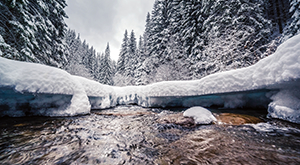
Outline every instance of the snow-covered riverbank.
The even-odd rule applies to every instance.
[[[248,106],[264,106],[268,105],[269,116],[286,120],[300,124],[300,34],[280,45],[274,54],[249,67],[210,75],[199,80],[185,81],[177,81],[161,82],[144,86],[116,87],[104,85],[81,77],[73,76],[62,70],[44,65],[21,62],[0,58],[0,114],[11,116],[37,115],[54,116],[70,116],[90,113],[90,109],[100,109],[112,107],[121,104],[137,104],[146,107],[159,106],[163,107],[168,106],[172,106],[171,102],[176,102],[175,106],[183,106],[188,107],[197,105],[204,106],[218,105],[228,108],[234,108]]]

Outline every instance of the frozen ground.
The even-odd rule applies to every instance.
[[[145,86],[115,87],[100,84],[94,81],[79,77],[73,76],[62,70],[43,65],[13,61],[2,58],[0,58],[0,99],[1,115],[18,116],[23,116],[28,114],[35,115],[58,116],[69,116],[89,113],[91,109],[100,109],[107,108],[122,104],[137,104],[146,107],[184,106],[189,107],[197,105],[209,107],[213,105],[222,106],[227,108],[248,107],[268,107],[269,116],[275,118],[279,118],[300,124],[300,35],[297,35],[279,46],[276,52],[270,56],[249,67],[220,73],[213,74],[199,80],[187,81],[177,81],[161,82]]]

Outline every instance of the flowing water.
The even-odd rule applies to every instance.
[[[211,109],[216,115],[224,112],[248,114],[260,118],[263,123],[256,124],[234,125],[217,124],[209,125],[201,125],[186,127],[170,123],[160,123],[160,118],[179,113],[183,109],[175,110],[143,108],[136,106],[120,106],[115,108],[100,111],[93,111],[90,115],[64,118],[31,117],[15,118],[0,118],[0,164],[231,164],[300,164],[300,126],[298,125],[279,120],[274,120],[266,119],[264,113],[258,113],[258,111],[224,110]]]

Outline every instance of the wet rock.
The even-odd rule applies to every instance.
[[[141,109],[126,110],[122,111],[124,110],[110,111],[106,111],[94,112],[95,114],[99,115],[116,116],[122,116],[120,117],[127,116],[136,116],[151,115],[156,113],[146,110],[148,109],[139,108]]]
[[[191,117],[185,117],[184,118],[183,113],[179,113],[175,114],[172,114],[164,116],[158,119],[157,122],[163,124],[173,124],[180,125],[186,127],[192,127],[196,125],[194,119]]]
[[[216,124],[225,125],[235,125],[252,124],[256,124],[262,122],[262,120],[258,118],[253,116],[240,114],[226,113],[222,113],[217,115],[216,116],[217,121]]]

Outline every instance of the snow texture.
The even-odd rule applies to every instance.
[[[183,116],[188,117],[192,117],[194,120],[196,124],[209,124],[215,121],[217,121],[217,120],[209,110],[205,108],[201,107],[197,106],[199,107],[193,107],[186,110],[183,114]]]
[[[91,109],[100,109],[107,108],[122,104],[137,104],[146,107],[155,107],[178,106],[190,107],[195,106],[203,106],[208,107],[214,105],[232,108],[263,105],[268,107],[269,116],[297,123],[300,121],[300,91],[300,34],[280,45],[274,54],[249,67],[210,75],[199,80],[185,81],[175,81],[161,82],[144,86],[139,86],[115,87],[104,85],[88,79],[76,76],[73,76],[62,70],[44,65],[13,61],[0,57],[0,115],[19,116],[27,115],[28,111],[24,112],[21,108],[29,107],[29,114],[52,116],[69,116],[89,113]],[[21,99],[11,99],[15,96]]]
[[[273,118],[277,118],[287,120],[296,123],[300,123],[300,88],[298,87],[299,88],[285,89],[284,89],[280,91],[276,94],[271,97],[271,98],[273,101],[273,102],[269,104],[268,113],[269,113],[268,116]]]
[[[290,39],[278,47],[277,51],[272,55],[266,58],[261,60],[257,63],[249,67],[234,70],[213,74],[205,77],[199,80],[187,81],[173,81],[161,82],[149,85],[148,86],[148,96],[181,96],[202,95],[223,93],[230,92],[236,92],[253,90],[260,89],[271,89],[278,88],[282,84],[284,88],[287,82],[298,81],[300,78],[300,35],[298,35]]]
[[[113,87],[108,85],[104,85],[92,80],[87,79],[82,77],[76,76],[72,76],[81,83],[86,93],[86,94],[89,98],[89,99],[91,106],[92,109],[103,109],[112,107],[116,105],[116,94]]]
[[[82,114],[86,114],[90,112],[90,104],[85,91],[80,82],[76,80],[73,76],[62,70],[56,68],[43,65],[9,60],[4,58],[0,58],[0,90],[1,94],[0,99],[0,115],[19,116],[23,116],[27,114],[51,116],[70,116]],[[26,98],[22,101],[18,101],[19,96],[23,95],[25,96],[30,95],[31,98]],[[71,95],[71,99],[66,99]],[[56,99],[62,97],[65,99]]]

